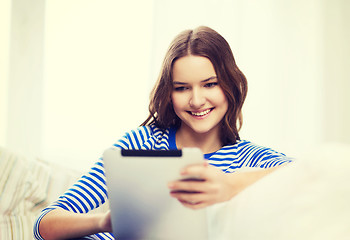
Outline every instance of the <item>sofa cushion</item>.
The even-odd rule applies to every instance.
[[[74,183],[81,174],[79,172],[48,162],[37,159],[29,159],[0,147],[0,239],[32,239],[32,230],[35,219],[42,209],[52,202],[70,186]]]

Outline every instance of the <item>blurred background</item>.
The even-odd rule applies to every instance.
[[[164,55],[171,40],[182,30],[207,24],[225,37],[231,47],[238,65],[248,79],[249,88],[244,110],[244,123],[241,132],[241,138],[250,140],[260,145],[267,146],[295,157],[310,148],[331,142],[350,144],[350,44],[350,2],[346,0],[247,0],[176,0],[139,0],[131,1],[108,0],[0,0],[0,145],[24,155],[38,157],[82,170],[89,167],[100,155],[127,131],[135,128],[143,122],[148,114],[149,93],[157,78]]]

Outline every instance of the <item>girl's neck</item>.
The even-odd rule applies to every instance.
[[[205,154],[214,152],[220,149],[221,149],[222,145],[218,129],[213,129],[209,132],[205,133],[197,133],[193,131],[191,131],[192,129],[182,126],[177,130],[176,135],[176,144],[179,149],[181,149],[187,147],[195,147],[201,149],[201,151]]]

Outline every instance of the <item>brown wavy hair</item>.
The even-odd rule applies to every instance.
[[[218,33],[209,27],[202,26],[191,30],[186,30],[182,32],[172,41],[164,59],[160,74],[156,83],[151,93],[149,108],[149,116],[141,125],[143,126],[155,123],[159,128],[178,127],[181,125],[181,121],[174,111],[171,98],[173,90],[173,80],[172,73],[174,62],[179,58],[190,55],[206,57],[210,60],[214,67],[217,77],[219,85],[222,89],[228,101],[228,109],[221,122],[221,140],[223,145],[234,144],[240,138],[238,133],[242,126],[243,121],[242,116],[242,107],[247,94],[247,79],[237,66],[232,52],[230,47],[226,40]]]

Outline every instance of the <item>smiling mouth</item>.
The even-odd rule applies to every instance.
[[[202,117],[210,113],[214,108],[210,108],[212,109],[208,109],[203,111],[198,112],[188,111],[191,115],[199,117]]]

